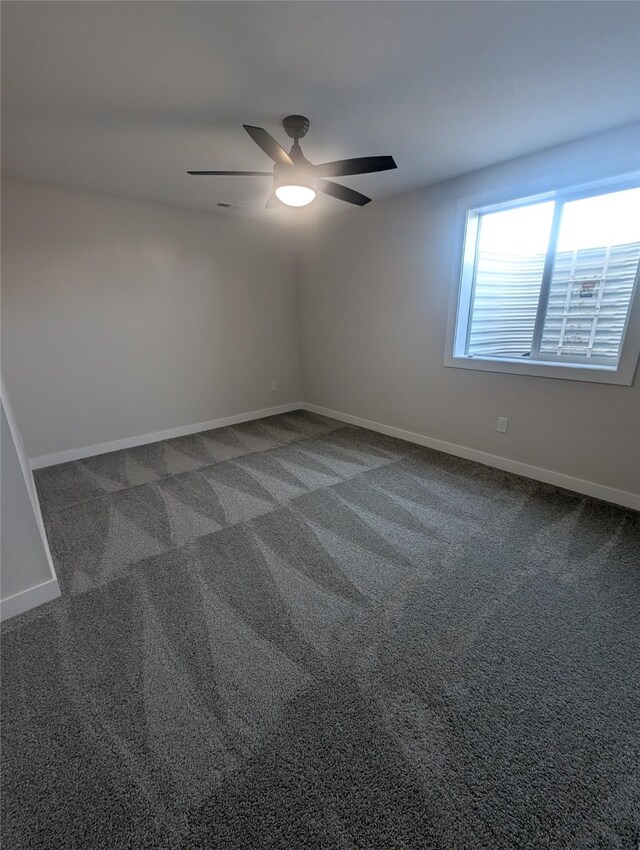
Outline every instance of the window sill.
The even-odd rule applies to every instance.
[[[628,386],[632,386],[635,369],[635,363],[632,369],[608,366],[594,366],[581,363],[577,364],[559,363],[544,361],[533,361],[526,358],[503,358],[455,356],[446,356],[444,367],[449,367],[491,372],[600,383]]]

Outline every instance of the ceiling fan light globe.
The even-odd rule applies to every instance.
[[[300,207],[308,205],[315,199],[316,195],[315,190],[307,186],[301,185],[289,184],[278,186],[275,190],[276,195],[281,202],[289,206],[296,207]]]

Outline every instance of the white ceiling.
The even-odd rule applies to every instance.
[[[343,179],[345,183],[378,199],[640,118],[640,3],[620,2],[2,2],[3,171],[8,175],[212,211],[221,200],[261,211],[269,189],[269,178],[189,177],[186,169],[270,169],[270,163],[242,129],[243,122],[264,126],[284,143],[280,120],[289,113],[307,114],[312,124],[302,148],[315,163],[350,156],[393,154],[398,171]],[[318,201],[319,212],[347,205],[325,196]]]

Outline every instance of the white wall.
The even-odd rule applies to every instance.
[[[7,179],[3,180],[2,263],[2,370],[29,457],[33,457],[117,440],[296,401],[300,398],[296,284],[294,264],[286,234],[274,223],[212,215],[96,194]],[[273,378],[279,381],[279,392],[270,391]]]
[[[302,239],[302,229],[284,231],[266,221],[235,219],[13,180],[3,183],[3,370],[29,456],[34,457],[173,428],[299,400],[632,493],[640,493],[640,384],[624,387],[453,369],[443,367],[447,309],[456,245],[454,235],[457,199],[504,187],[523,194],[639,168],[640,132],[637,124],[490,168],[472,175],[360,209],[346,209],[308,231],[306,249],[296,259],[294,248]],[[511,418],[507,436],[494,431],[498,414]],[[269,390],[272,378],[279,380],[279,393]],[[301,360],[304,386],[298,385]]]
[[[456,247],[454,235],[458,199],[503,187],[514,187],[514,196],[602,178],[640,168],[640,128],[634,125],[506,163],[468,176],[341,215],[319,226],[310,237],[302,260],[300,310],[303,369],[303,397],[306,402],[636,494],[640,493],[640,380],[627,387],[445,368],[443,364],[448,305]],[[495,431],[497,415],[509,416],[509,431],[505,436]]]
[[[59,595],[59,589],[48,547],[31,475],[11,408],[3,386],[2,398],[0,448],[1,454],[1,539],[0,616],[3,620]]]

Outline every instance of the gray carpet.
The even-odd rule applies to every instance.
[[[301,412],[71,463],[38,472],[37,483],[64,597],[8,622],[2,630],[3,848],[101,848],[346,850],[552,848],[636,850],[640,830],[640,518],[630,511]]]

